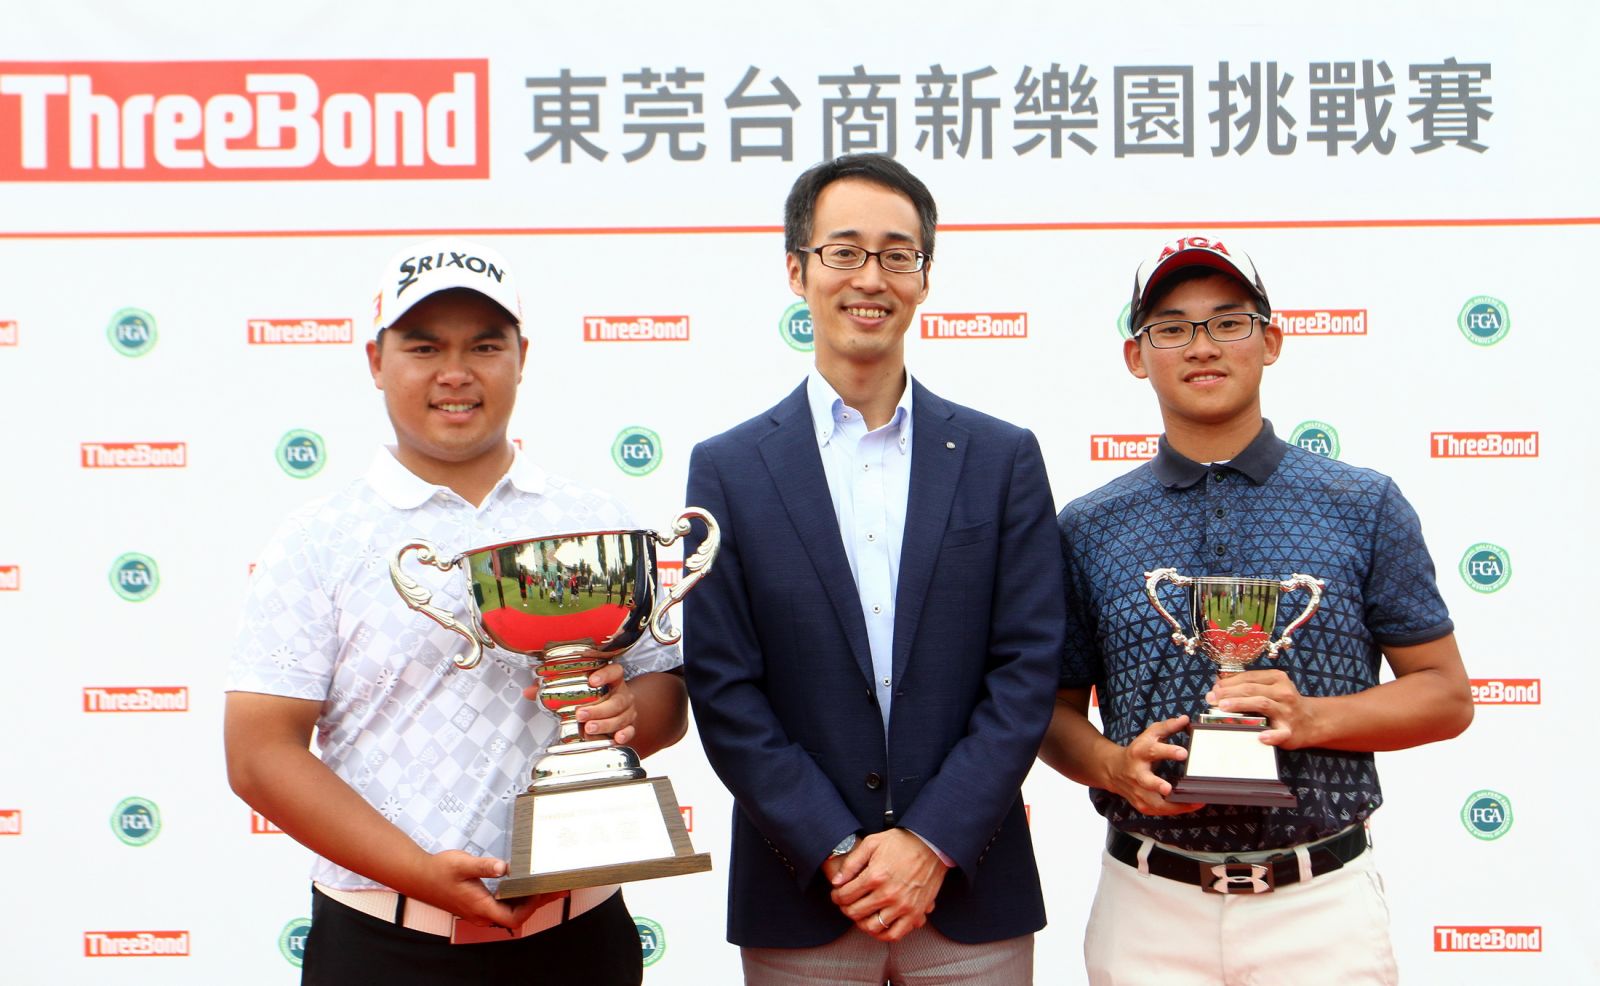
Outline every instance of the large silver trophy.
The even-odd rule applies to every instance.
[[[1262,655],[1272,659],[1292,645],[1292,635],[1313,616],[1320,604],[1324,582],[1298,573],[1285,580],[1231,577],[1186,577],[1169,567],[1145,573],[1145,591],[1150,602],[1173,629],[1172,640],[1191,656],[1198,650],[1218,665],[1218,680],[1237,674]],[[1213,803],[1293,807],[1298,801],[1279,776],[1276,749],[1258,741],[1268,725],[1266,717],[1212,707],[1192,718],[1189,757],[1184,763],[1184,776],[1174,785],[1170,800],[1185,803]],[[1194,634],[1186,634],[1183,627],[1161,603],[1156,590],[1163,580],[1189,589]],[[1272,641],[1280,596],[1301,587],[1309,591],[1310,600],[1303,612],[1286,626],[1278,640]]]
[[[508,873],[495,893],[503,898],[703,871],[711,868],[709,854],[694,852],[668,779],[647,777],[636,752],[605,737],[584,739],[577,710],[604,697],[607,691],[589,686],[588,675],[624,654],[648,632],[664,645],[676,642],[681,633],[664,621],[667,613],[709,571],[721,540],[718,525],[708,512],[690,506],[675,519],[670,537],[648,530],[548,534],[471,549],[446,560],[433,544],[417,539],[397,549],[390,563],[392,582],[408,606],[467,638],[468,649],[454,660],[464,670],[478,665],[485,646],[503,651],[508,664],[531,669],[538,683],[540,704],[559,720],[558,740],[534,763],[530,788],[515,801]],[[470,587],[468,622],[432,603],[432,594],[402,569],[402,561],[413,552],[417,561],[444,571],[460,568]],[[670,546],[690,531],[692,518],[702,521],[708,533],[697,551],[684,561],[681,580],[658,593],[655,548]]]

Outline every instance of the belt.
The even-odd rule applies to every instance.
[[[1275,887],[1293,884],[1301,880],[1300,863],[1293,848],[1256,862],[1204,860],[1152,845],[1147,856],[1146,867],[1150,873],[1172,880],[1197,886],[1208,892],[1257,894],[1271,892]],[[1364,825],[1354,825],[1341,834],[1306,848],[1313,878],[1339,869],[1365,852],[1369,848]],[[1137,868],[1143,843],[1140,839],[1111,827],[1107,842],[1107,852],[1114,859]]]
[[[449,911],[386,889],[342,890],[315,883],[315,888],[330,899],[357,911],[411,930],[448,938],[453,932],[456,917]],[[619,889],[618,885],[573,889],[569,897],[550,901],[536,909],[522,926],[519,937],[539,932],[576,917],[605,902]]]

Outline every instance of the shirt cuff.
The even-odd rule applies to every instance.
[[[913,830],[905,829],[920,840],[932,851],[933,851],[943,865],[948,869],[955,868],[956,864],[953,860],[929,840]]]

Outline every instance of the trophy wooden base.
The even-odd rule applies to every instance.
[[[519,796],[515,801],[508,875],[500,883],[494,896],[502,900],[567,889],[631,882],[711,870],[710,854],[694,852],[669,780],[659,777],[537,790]]]
[[[1188,760],[1184,762],[1185,775],[1175,785],[1167,800],[1177,803],[1229,804],[1272,807],[1295,807],[1298,800],[1278,776],[1276,748],[1260,742],[1259,736],[1266,728],[1264,721],[1254,717],[1231,717],[1227,722],[1208,722],[1203,714],[1192,726]]]

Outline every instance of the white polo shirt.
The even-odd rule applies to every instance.
[[[366,476],[337,493],[313,501],[290,516],[265,547],[254,570],[225,689],[322,701],[315,737],[322,761],[427,852],[460,851],[506,859],[513,799],[529,785],[531,763],[556,737],[556,718],[521,695],[532,674],[495,658],[505,653],[486,647],[481,665],[464,672],[451,659],[467,650],[466,639],[407,607],[390,580],[389,562],[397,548],[417,537],[433,542],[447,559],[471,548],[537,535],[576,531],[639,529],[619,502],[608,495],[546,473],[521,454],[479,507],[410,473],[387,449],[380,449]],[[468,582],[460,571],[442,573],[411,558],[407,571],[433,592],[433,602],[468,624]],[[680,648],[661,646],[647,633],[622,659],[628,676],[680,666]],[[312,880],[341,890],[378,887],[377,883],[320,857],[313,865]]]

